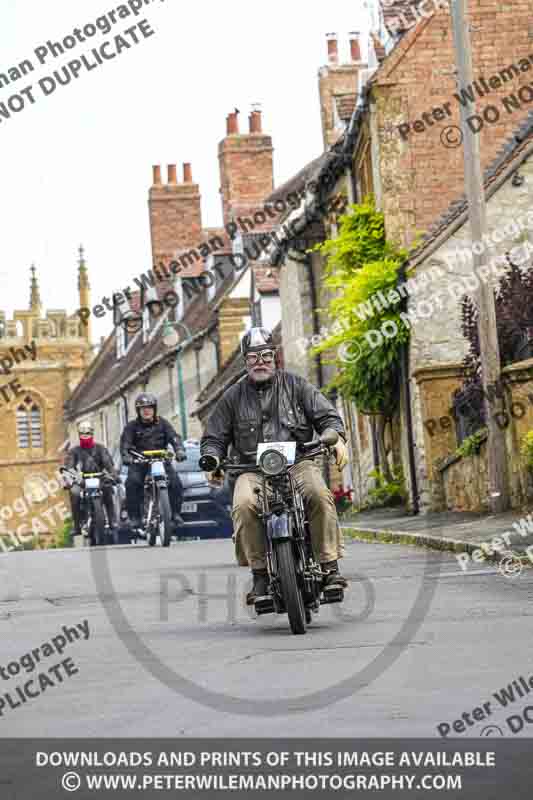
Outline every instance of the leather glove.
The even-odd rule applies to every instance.
[[[185,461],[187,459],[187,455],[185,451],[186,450],[178,450],[175,455],[176,460],[179,462]]]
[[[332,449],[335,455],[335,461],[338,468],[341,472],[344,469],[348,462],[348,451],[347,447],[345,443],[340,436],[336,444]]]
[[[207,478],[208,482],[217,485],[222,486],[224,482],[224,475],[225,475],[224,471],[219,468],[215,470],[207,473]]]

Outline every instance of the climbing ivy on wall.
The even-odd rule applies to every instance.
[[[312,248],[326,257],[325,284],[335,295],[326,309],[329,319],[334,321],[333,333],[316,348],[315,352],[335,351],[336,376],[330,385],[352,400],[362,413],[392,415],[398,404],[398,381],[401,347],[409,339],[409,331],[400,318],[400,294],[397,302],[383,308],[379,302],[371,302],[380,292],[385,297],[398,286],[400,269],[407,260],[408,251],[388,241],[385,234],[384,215],[376,209],[370,196],[361,203],[349,206],[348,212],[340,218],[338,236]],[[384,339],[378,346],[372,347],[366,334],[370,331],[377,330],[387,321],[396,323],[398,335]]]

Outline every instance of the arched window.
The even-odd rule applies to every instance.
[[[18,406],[16,414],[18,448],[23,449],[42,448],[43,444],[42,437],[42,430],[41,411],[39,407],[36,403],[30,396],[26,396],[22,404]]]

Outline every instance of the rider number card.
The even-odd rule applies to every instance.
[[[290,441],[288,442],[266,442],[258,444],[257,457],[257,462],[259,465],[259,460],[262,454],[267,450],[276,450],[286,457],[288,464],[294,464],[296,453],[296,441]]]

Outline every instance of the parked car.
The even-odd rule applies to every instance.
[[[226,487],[214,488],[209,485],[205,473],[199,468],[200,449],[199,442],[195,440],[185,440],[184,445],[187,455],[187,459],[174,465],[178,472],[184,489],[184,496],[181,511],[181,515],[184,520],[184,525],[176,529],[176,538],[194,537],[207,538],[232,537],[233,527],[230,513],[231,507],[230,493]]]

